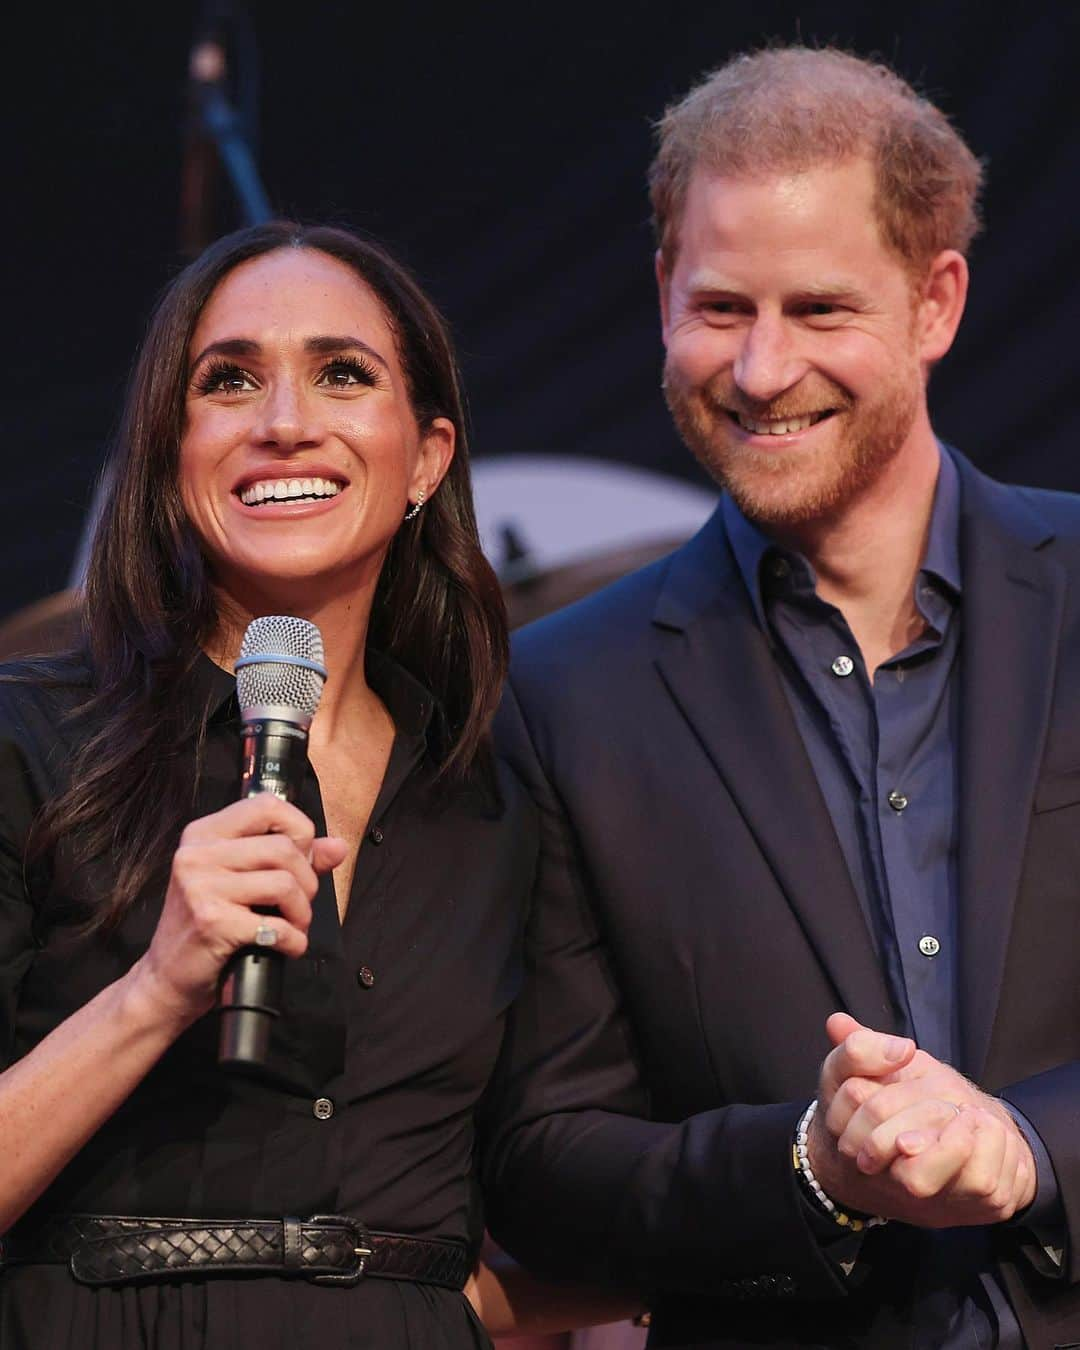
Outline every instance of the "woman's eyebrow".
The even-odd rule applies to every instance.
[[[242,357],[258,355],[261,350],[260,344],[252,339],[236,338],[217,340],[209,344],[199,353],[191,363],[193,368],[207,356],[214,354]]]
[[[308,338],[304,343],[304,351],[321,356],[352,349],[362,350],[388,369],[388,362],[378,351],[359,338],[351,335],[327,335]],[[209,355],[221,355],[237,357],[248,357],[260,355],[263,347],[256,340],[244,338],[226,338],[208,344],[192,362],[192,368]]]
[[[384,366],[388,366],[387,360],[375,349],[357,337],[349,335],[341,336],[318,336],[307,339],[304,344],[305,350],[315,354],[324,355],[351,349],[359,349],[372,357]]]

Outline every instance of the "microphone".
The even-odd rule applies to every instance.
[[[240,799],[267,791],[290,803],[298,798],[307,765],[307,733],[326,679],[322,638],[317,625],[291,616],[266,616],[254,619],[246,631],[235,667],[242,729]],[[266,946],[241,948],[227,963],[220,996],[219,1064],[237,1072],[257,1073],[267,1063],[271,1025],[280,1014],[284,968],[281,954]]]

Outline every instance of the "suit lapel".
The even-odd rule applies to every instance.
[[[776,671],[768,641],[757,624],[717,513],[695,539],[674,557],[653,621],[664,631],[657,663],[666,686],[706,751],[762,851],[847,1011],[869,1025],[891,1030],[895,1015],[827,807]]]
[[[960,1014],[964,1069],[977,1078],[986,1060],[998,1000],[1038,769],[1042,759],[1055,671],[1064,595],[1064,571],[1035,548],[1050,536],[1045,526],[1016,492],[985,479],[957,456],[962,481],[961,540],[963,575],[962,702],[961,706],[959,910]]]

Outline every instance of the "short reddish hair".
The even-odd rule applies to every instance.
[[[934,256],[947,247],[965,253],[980,226],[978,197],[983,175],[980,162],[942,112],[887,67],[835,49],[792,46],[741,55],[711,73],[679,101],[668,108],[657,125],[658,148],[648,176],[657,242],[669,267],[678,251],[678,233],[692,172],[699,166],[722,176],[763,177],[866,156],[874,167],[876,182],[874,208],[884,241],[914,274],[921,274]]]

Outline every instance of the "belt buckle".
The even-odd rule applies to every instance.
[[[333,1224],[343,1229],[351,1247],[355,1263],[353,1268],[340,1273],[315,1275],[311,1277],[313,1283],[346,1286],[356,1285],[364,1276],[367,1259],[373,1254],[372,1240],[364,1224],[360,1221],[349,1216],[320,1214],[311,1216],[306,1222],[312,1224]]]

